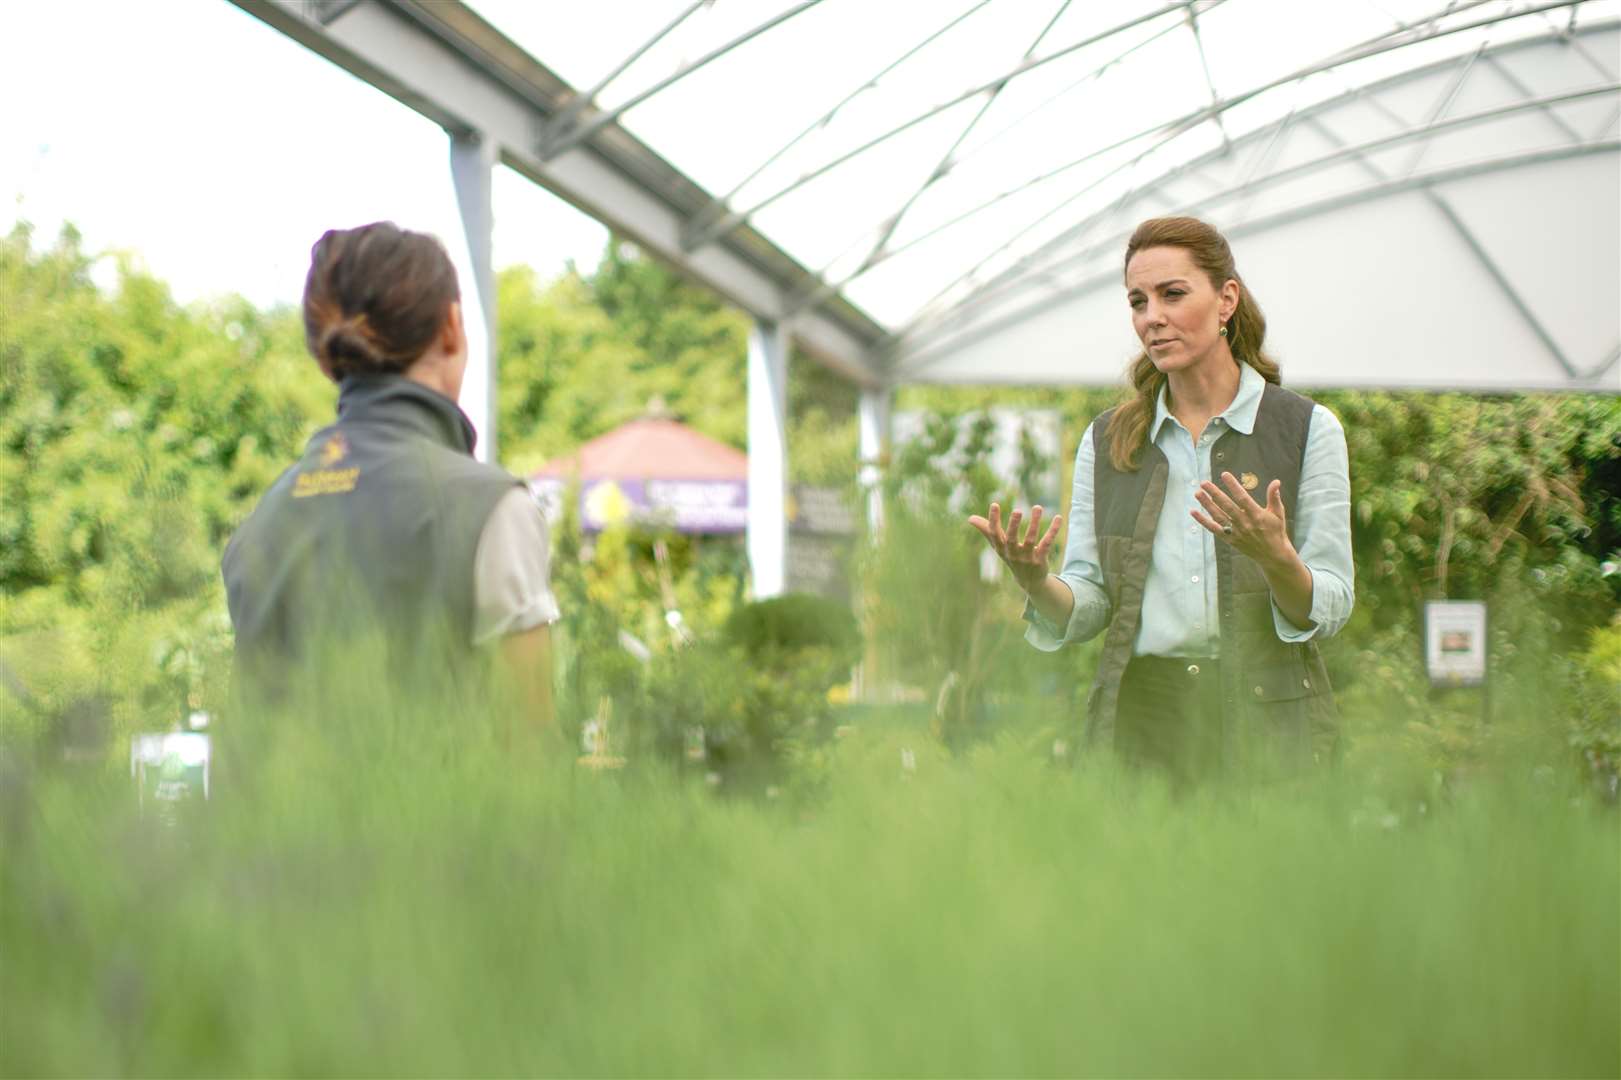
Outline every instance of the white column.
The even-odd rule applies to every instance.
[[[496,460],[496,299],[492,255],[493,216],[491,194],[492,171],[497,160],[497,148],[493,139],[473,134],[451,136],[452,176],[465,239],[467,262],[461,274],[462,312],[468,340],[468,362],[459,402],[479,434],[474,456],[483,461]]]
[[[859,481],[866,494],[866,508],[870,537],[875,540],[882,532],[884,520],[882,482],[884,465],[887,461],[891,438],[892,387],[884,386],[876,388],[865,388],[861,391],[858,408],[859,452]]]
[[[753,594],[757,600],[781,594],[785,589],[787,526],[786,512],[787,474],[786,420],[787,416],[787,340],[779,324],[757,320],[749,337],[747,379],[748,427],[748,512],[747,545],[753,580]]]

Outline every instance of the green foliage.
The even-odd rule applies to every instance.
[[[291,717],[245,745],[242,728],[224,739],[214,801],[139,816],[127,774],[0,774],[0,1002],[0,1071],[8,1075],[984,1075],[1599,1076],[1621,1071],[1614,1026],[1621,995],[1617,819],[1557,780],[1491,774],[1447,799],[1409,806],[1382,800],[1361,773],[1302,790],[1200,791],[1179,799],[1098,762],[1057,771],[1004,737],[949,756],[919,726],[872,712],[824,750],[834,764],[821,800],[719,799],[646,766],[593,774],[554,754],[517,754],[453,705],[354,694],[340,716]]]
[[[786,785],[793,778],[790,766],[814,753],[830,736],[833,729],[829,690],[847,680],[860,651],[860,637],[851,614],[841,606],[816,596],[791,595],[738,606],[719,628],[700,619],[697,628],[682,623],[691,643],[679,636],[645,662],[636,660],[604,635],[617,629],[594,618],[592,628],[570,636],[576,641],[595,631],[600,648],[575,654],[576,678],[588,682],[595,697],[595,719],[609,727],[611,748],[704,773],[731,791]]]
[[[844,605],[819,596],[807,594],[789,594],[745,605],[735,610],[722,631],[728,645],[742,649],[753,659],[759,661],[776,661],[780,667],[798,666],[797,655],[807,649],[824,649],[834,660],[834,670],[824,690],[841,680],[839,668],[845,676],[861,654],[861,635],[855,619]]]
[[[1490,725],[1531,721],[1546,741],[1582,740],[1581,680],[1570,661],[1594,627],[1607,623],[1621,598],[1621,577],[1613,569],[1621,554],[1621,400],[1610,396],[1538,395],[1503,397],[1338,392],[1320,395],[1344,422],[1351,458],[1353,543],[1357,561],[1357,610],[1349,626],[1326,653],[1332,675],[1369,746],[1399,741],[1426,769],[1446,775],[1476,767],[1492,740]],[[1422,600],[1433,598],[1485,599],[1489,604],[1492,701],[1483,701],[1480,691],[1429,691],[1418,650]]]
[[[553,529],[552,587],[563,617],[553,626],[554,658],[560,682],[559,714],[571,734],[616,702],[626,702],[641,693],[648,669],[623,645],[626,634],[657,657],[668,657],[690,639],[713,641],[742,597],[747,560],[738,543],[727,538],[699,538],[618,526],[589,539],[580,532],[577,517],[571,510]],[[680,612],[680,627],[670,625],[668,612]]]
[[[1614,799],[1621,785],[1621,613],[1607,626],[1595,628],[1590,632],[1587,646],[1574,657],[1574,695],[1571,743],[1589,764],[1596,782]]]
[[[498,283],[499,439],[503,463],[520,475],[644,413],[657,397],[684,422],[722,442],[744,449],[747,427],[745,394],[748,318],[627,245],[611,240],[594,275],[584,276],[571,269],[549,282],[525,266],[502,270]],[[806,357],[795,355],[789,365],[790,465],[794,482],[851,485],[856,470],[855,389]]]
[[[788,387],[788,462],[790,482],[845,490],[854,502],[858,459],[858,438],[855,418],[860,390],[825,367],[797,353],[790,359]]]
[[[553,580],[564,618],[556,629],[565,714],[571,724],[586,723],[613,702],[613,723],[633,742],[682,761],[691,727],[704,726],[710,750],[706,771],[726,761],[728,777],[752,762],[780,763],[793,733],[826,712],[826,668],[849,668],[849,644],[828,640],[832,652],[811,679],[803,669],[775,683],[769,675],[710,679],[709,673],[773,670],[758,652],[730,656],[722,628],[743,598],[747,562],[737,541],[631,528],[612,529],[590,540],[580,533],[572,499],[554,537]],[[526,268],[508,268],[500,279],[500,443],[503,462],[521,474],[641,414],[655,396],[692,427],[741,448],[746,435],[745,371],[749,320],[630,247],[614,240],[589,278],[570,272],[544,283]],[[790,365],[790,454],[795,480],[853,488],[855,476],[855,390],[806,359],[796,357]],[[647,669],[621,646],[623,631],[656,654]],[[684,627],[677,631],[666,622],[670,611],[680,612]],[[686,634],[702,644],[682,651]]]
[[[823,645],[794,650],[790,663],[787,655],[714,641],[701,641],[693,646],[656,657],[637,679],[621,687],[611,715],[623,725],[624,745],[633,757],[674,764],[679,769],[701,773],[728,792],[759,792],[792,784],[798,797],[806,796],[816,779],[795,775],[791,765],[822,747],[833,735],[834,713],[828,697],[829,673],[840,670],[840,659]]]
[[[1509,398],[1341,392],[1322,396],[1344,422],[1351,454],[1354,544],[1359,556],[1358,598],[1374,626],[1409,625],[1424,598],[1488,598],[1510,577],[1531,590],[1530,599],[1560,622],[1543,627],[1561,648],[1578,644],[1587,627],[1604,620],[1621,594],[1621,577],[1605,581],[1601,563],[1621,552],[1621,399],[1612,396],[1528,395]]]
[[[513,267],[499,273],[497,351],[500,358],[498,398],[497,443],[504,463],[521,474],[642,412],[648,401],[624,377],[633,351],[618,339],[605,315],[591,301],[589,284],[571,270],[550,283],[541,282],[529,268]]]
[[[1073,655],[1056,665],[1023,644],[1017,589],[1002,575],[987,583],[981,576],[983,539],[965,523],[969,512],[983,513],[994,497],[1010,508],[1020,502],[1020,492],[1002,490],[988,463],[993,425],[983,412],[928,413],[921,437],[896,451],[885,479],[886,518],[884,535],[867,562],[865,628],[876,649],[877,678],[923,689],[933,706],[936,732],[948,745],[959,747],[989,732],[988,702],[997,697],[1039,707],[1041,715],[1062,732],[1071,726],[1078,686]],[[1038,475],[1045,466],[1028,446],[1020,475]]]
[[[70,228],[50,248],[36,249],[28,226],[17,226],[0,247],[0,550],[0,638],[7,642],[3,657],[32,701],[26,707],[1,709],[0,728],[48,726],[84,695],[104,695],[116,702],[117,720],[177,715],[187,697],[195,699],[229,647],[217,570],[219,553],[236,522],[300,449],[309,431],[330,414],[333,392],[304,353],[301,330],[290,311],[259,312],[238,299],[191,311],[177,307],[161,283],[120,259],[116,287],[104,295],[91,280],[92,261]],[[126,656],[145,656],[145,664],[108,664]]]

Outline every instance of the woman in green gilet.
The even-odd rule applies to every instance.
[[[277,480],[231,539],[223,564],[241,683],[257,696],[274,701],[307,682],[315,663],[363,668],[372,657],[359,646],[375,644],[383,670],[347,672],[350,683],[365,686],[378,679],[408,696],[407,682],[450,692],[477,686],[491,669],[515,677],[532,728],[551,727],[550,625],[559,615],[550,589],[547,527],[523,481],[472,456],[477,433],[457,403],[469,357],[458,284],[452,262],[437,238],[383,222],[327,233],[314,245],[302,303],[307,345],[319,368],[338,386],[337,421],[313,435],[302,457]]]
[[[1063,518],[1055,515],[1042,530],[1043,507],[1003,516],[998,503],[969,520],[1007,565],[1026,595],[1027,641],[1045,652],[1104,633],[1106,637],[1088,704],[1089,739],[1185,780],[1258,764],[1309,767],[1332,757],[1338,731],[1332,695],[1317,643],[1343,627],[1354,605],[1347,450],[1343,429],[1331,411],[1282,388],[1279,366],[1264,350],[1265,319],[1240,277],[1226,239],[1207,223],[1186,217],[1145,220],[1133,234],[1125,252],[1124,293],[1141,350],[1130,366],[1131,398],[1095,419],[1079,441],[1064,563],[1055,575],[1047,567]]]

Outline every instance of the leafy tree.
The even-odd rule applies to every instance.
[[[724,443],[746,450],[747,432],[746,373],[749,318],[657,262],[641,256],[633,246],[610,239],[595,273],[587,277],[571,269],[547,281],[526,266],[503,270],[499,280],[500,438],[503,462],[521,474],[644,413],[652,399],[661,399],[683,422]],[[795,482],[852,485],[856,471],[855,389],[804,356],[794,355],[789,366],[790,468]]]
[[[29,669],[11,680],[31,694],[32,709],[7,708],[4,723],[48,723],[85,694],[106,694],[131,721],[143,708],[172,713],[200,693],[207,662],[228,648],[217,559],[231,529],[331,411],[332,391],[305,355],[297,317],[287,310],[260,312],[238,298],[190,311],[177,306],[162,283],[120,258],[115,288],[104,294],[91,279],[92,263],[75,231],[66,228],[51,248],[35,249],[31,228],[19,224],[0,244],[0,543],[0,635],[6,643],[1,661]]]
[[[742,449],[747,431],[745,384],[748,319],[702,290],[686,283],[657,263],[637,257],[628,245],[609,242],[596,273],[588,279],[571,270],[546,283],[525,267],[503,271],[499,288],[500,389],[503,459],[522,472],[644,413],[652,400],[660,397],[675,414],[705,434]]]

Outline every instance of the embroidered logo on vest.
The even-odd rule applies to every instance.
[[[341,432],[335,432],[323,445],[319,454],[320,469],[298,475],[295,482],[292,497],[299,498],[350,492],[355,488],[360,471],[358,467],[338,468],[333,467],[345,459],[349,452],[349,445]]]

